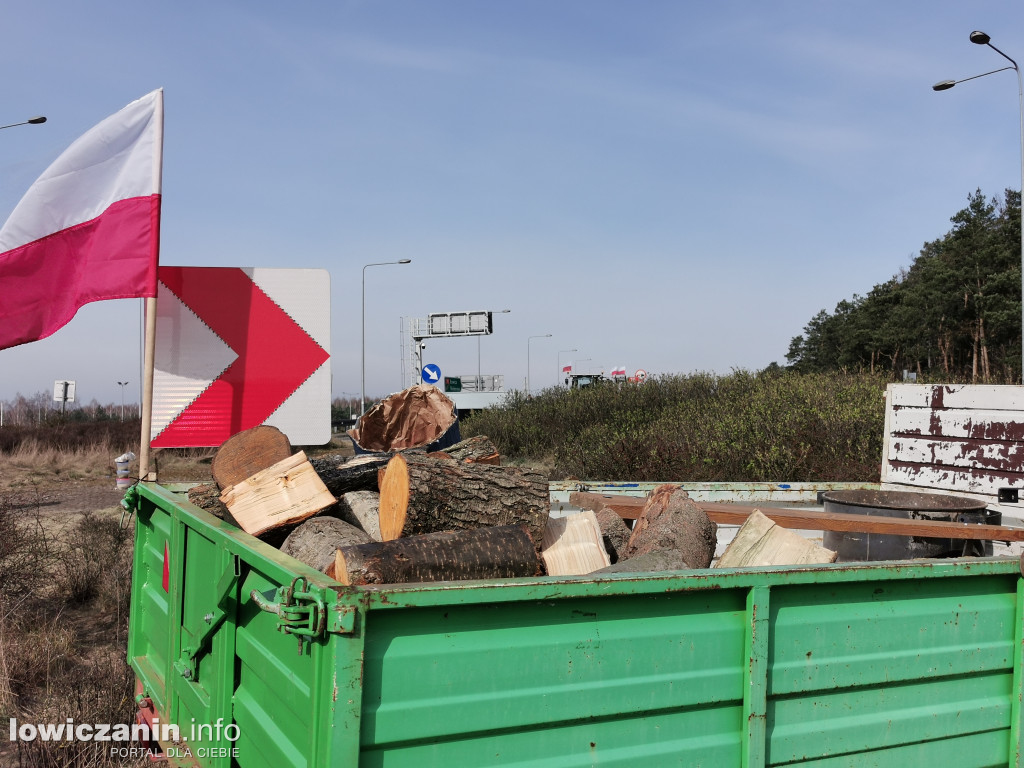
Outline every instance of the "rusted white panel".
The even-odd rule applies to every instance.
[[[949,438],[966,438],[999,441],[1015,440],[1024,434],[1024,413],[1004,410],[940,409],[898,407],[892,409],[887,434],[920,435],[924,436],[939,435]]]
[[[927,438],[890,436],[888,455],[892,463],[923,465],[942,467],[966,467],[1012,473],[1014,467],[1024,466],[1024,444],[1009,444],[992,441]]]
[[[922,468],[909,466],[894,466],[891,470],[887,484],[883,484],[883,489],[898,484],[902,490],[910,490],[907,486],[917,488],[942,491],[971,496],[985,496],[987,501],[994,501],[1000,488],[1010,487],[1011,478],[988,472],[966,470],[938,466]]]
[[[1024,388],[1017,386],[993,385],[944,385],[894,384],[889,386],[888,395],[890,407],[897,406],[923,408],[986,409],[1024,412]]]
[[[953,493],[981,498],[1011,517],[1024,517],[1024,505],[997,504],[997,494],[1001,488],[1024,489],[1024,387],[985,385],[934,385],[892,384],[887,390],[886,437],[881,478],[884,487]]]

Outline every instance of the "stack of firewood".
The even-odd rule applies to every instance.
[[[588,510],[563,517],[550,517],[548,481],[542,474],[501,464],[497,448],[484,435],[462,441],[439,453],[419,449],[359,455],[346,459],[336,455],[309,459],[301,452],[293,453],[286,436],[274,428],[264,426],[238,433],[219,448],[212,465],[214,483],[192,488],[189,499],[345,585],[361,585],[676,569],[709,567],[716,545],[716,525],[675,486],[665,485],[653,492],[633,529],[611,509]]]

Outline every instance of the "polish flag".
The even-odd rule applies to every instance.
[[[611,374],[613,376],[625,376],[626,372],[625,366],[620,366],[612,369]]]
[[[35,181],[0,230],[0,350],[45,338],[67,324],[81,307],[93,301],[157,296],[163,124],[163,90],[159,89],[126,106],[82,135]]]

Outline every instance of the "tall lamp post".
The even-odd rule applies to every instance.
[[[45,123],[47,119],[45,116],[37,116],[21,122],[0,126],[0,129],[3,129],[23,125],[34,124],[32,125]]]
[[[1015,70],[1018,81],[1018,90],[1020,121],[1022,210],[1024,210],[1024,81],[1020,68],[1015,61],[993,45],[988,34],[977,30],[970,33],[969,39],[973,43],[980,45],[987,45],[1008,61],[1011,65],[960,80],[947,80],[939,82],[932,86],[933,90],[938,91],[947,90],[960,83],[986,76],[995,73],[1011,69]],[[1022,299],[1022,382],[1024,382],[1024,225],[1021,230]]]
[[[570,353],[577,352],[577,349],[571,349],[569,350],[559,351],[557,357],[558,371],[556,381],[560,379],[563,372],[561,364],[561,354],[566,353]]]
[[[117,383],[121,388],[121,421],[124,422],[124,395],[125,387],[129,384],[128,380],[123,382],[119,381]]]
[[[478,357],[478,364],[477,387],[478,392],[482,391],[481,357],[480,342],[481,333],[477,335]],[[511,309],[505,309],[495,312],[490,313],[493,314],[498,313],[503,314],[510,313]]]
[[[531,336],[528,339],[528,362],[526,384],[526,392],[528,398],[531,392],[530,387],[530,342],[535,338],[548,338],[552,336],[549,332],[548,334]]]
[[[403,259],[397,261],[374,263],[364,265],[362,269],[362,324],[361,333],[362,337],[361,370],[360,409],[359,414],[360,418],[365,409],[365,281],[366,269],[370,267],[377,266],[407,264],[411,262],[411,259]]]

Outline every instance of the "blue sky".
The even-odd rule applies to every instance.
[[[0,132],[0,219],[53,159],[90,126],[156,87],[165,88],[162,264],[323,268],[331,272],[333,395],[359,394],[362,265],[408,258],[412,264],[366,270],[366,390],[372,396],[402,389],[401,320],[437,312],[511,309],[480,342],[480,370],[505,376],[506,388],[522,388],[528,370],[533,390],[555,384],[559,363],[663,373],[755,369],[784,360],[789,342],[816,312],[886,280],[910,263],[924,242],[940,237],[976,187],[990,196],[1021,187],[1020,118],[1015,75],[1006,71],[935,94],[932,83],[976,75],[1007,63],[991,49],[968,42],[971,30],[984,29],[1002,51],[1024,63],[1024,7],[1018,2],[718,2],[498,1],[73,3],[11,3],[5,18],[1,124],[45,114],[49,122]],[[120,401],[119,380],[130,380],[138,401],[140,302],[127,300],[88,305],[69,325],[47,340],[0,352],[0,400],[51,390],[54,379],[76,379],[79,400]],[[424,355],[448,376],[477,372],[477,339],[430,343]]]

